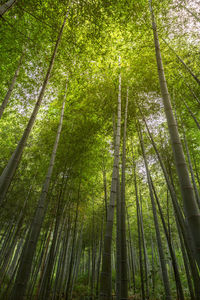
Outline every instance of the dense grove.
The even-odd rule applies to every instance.
[[[0,9],[0,187],[0,299],[23,300],[33,299],[100,300],[157,299],[200,300],[200,95],[199,50],[200,8],[197,0],[140,0],[136,1],[130,0],[0,0]]]

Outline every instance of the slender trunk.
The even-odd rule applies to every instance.
[[[151,235],[151,248],[152,256],[151,254],[152,266],[152,297],[154,297],[155,289],[155,266],[154,251],[154,245],[153,240]]]
[[[152,186],[150,176],[150,174],[147,161],[144,148],[143,138],[141,130],[139,132],[141,147],[144,160],[147,177],[148,182],[149,190],[151,201],[155,227],[156,233],[157,242],[160,260],[161,266],[162,275],[165,292],[165,296],[167,300],[172,300],[170,286],[167,269],[165,259],[165,257],[162,244],[161,236],[159,226],[156,209],[155,203]]]
[[[97,276],[96,283],[96,297],[98,300],[99,292],[99,285],[100,273],[100,269],[101,259],[102,253],[103,239],[103,235],[104,219],[104,214],[102,218],[101,231],[101,236],[99,248],[99,255],[97,265],[97,273],[96,278]]]
[[[52,242],[47,261],[45,258],[45,269],[43,265],[43,274],[41,277],[39,286],[38,290],[39,298],[45,298],[45,299],[49,298],[49,294],[51,290],[51,282],[53,270],[54,265],[55,267],[56,259],[56,255],[55,257],[57,242],[58,240],[58,243],[62,232],[62,225],[59,233],[59,226],[61,222],[61,217],[65,210],[65,207],[63,208],[62,201],[66,190],[67,184],[67,180],[65,180],[65,172],[63,172],[63,176],[60,190],[58,194],[56,219],[54,229]],[[61,213],[61,209],[64,209],[62,211]],[[66,166],[65,169],[66,171]]]
[[[122,163],[122,169],[121,190],[121,242],[121,293],[121,299],[125,300],[128,299],[128,289],[127,268],[127,255],[126,234],[126,211],[125,190],[125,180],[126,160],[126,140],[127,122],[128,102],[128,89],[127,87],[127,92],[126,103],[124,121],[124,129],[123,142]]]
[[[51,279],[52,271],[55,260],[55,253],[56,241],[58,237],[58,232],[60,221],[61,209],[60,205],[61,206],[60,200],[59,198],[58,203],[56,218],[55,225],[53,235],[53,237],[50,249],[47,261],[45,263],[45,270],[43,276],[43,280],[41,290],[39,295],[39,299],[49,299],[49,294],[51,290],[50,283],[51,285]]]
[[[143,116],[143,121],[144,121],[151,141],[158,158],[161,167],[163,171],[164,176],[167,183],[168,188],[170,192],[171,197],[176,218],[175,218],[177,226],[177,228],[181,227],[181,233],[183,237],[187,252],[190,264],[190,266],[194,282],[195,288],[197,292],[196,293],[200,292],[200,284],[197,267],[195,262],[193,252],[194,254],[193,247],[193,246],[189,239],[189,235],[188,226],[186,226],[186,224],[180,208],[178,202],[174,188],[173,181],[171,183],[167,172],[163,162],[157,148],[152,136],[150,132],[144,117]],[[142,113],[140,109],[141,115]]]
[[[145,239],[144,233],[143,218],[142,202],[142,198],[141,191],[140,192],[140,216],[141,232],[142,241],[144,256],[144,261],[145,277],[146,291],[145,295],[146,293],[146,298],[149,299],[149,290],[148,273],[148,258]]]
[[[7,2],[0,6],[0,17],[2,17],[6,11],[8,11],[15,3],[16,5],[17,0],[8,0]]]
[[[94,213],[94,196],[93,198],[93,202],[92,219],[92,269],[91,286],[91,300],[93,300],[95,296],[94,292],[95,284],[95,269],[96,253],[96,245],[95,230]]]
[[[178,175],[183,201],[185,213],[190,230],[195,246],[195,252],[198,264],[200,267],[200,216],[199,209],[196,202],[194,193],[193,188],[191,183],[187,166],[185,159],[183,150],[178,131],[176,121],[173,114],[170,98],[165,77],[161,55],[158,37],[156,25],[153,11],[151,5],[151,0],[149,0],[151,13],[153,30],[155,46],[156,55],[158,71],[159,78],[161,91],[169,130],[176,168]]]
[[[49,232],[47,232],[47,238],[45,239],[46,241],[46,243],[45,243],[41,257],[42,259],[41,258],[40,269],[40,277],[39,277],[37,289],[36,288],[35,300],[38,299],[39,292],[41,287],[42,279],[45,271],[45,267],[47,256],[48,251],[49,247],[50,240],[52,233],[53,221],[50,226]]]
[[[184,82],[192,94],[193,96],[196,100],[199,105],[200,105],[200,100],[199,99],[191,87],[187,82],[187,80],[183,77],[181,73],[179,71],[179,74],[184,81]]]
[[[120,178],[118,173],[117,186],[117,197],[116,202],[117,206],[116,215],[117,226],[116,233],[116,300],[120,300],[121,298],[121,281],[122,277],[121,260],[122,259],[121,254],[121,231],[121,202],[120,183]]]
[[[49,188],[51,178],[53,170],[58,145],[60,137],[62,126],[64,112],[65,102],[64,100],[61,112],[60,120],[57,132],[56,138],[51,157],[49,166],[44,184],[42,190],[34,218],[33,223],[30,230],[30,234],[28,238],[27,244],[25,245],[22,258],[17,275],[17,276],[13,290],[13,299],[17,300],[21,300],[25,298],[25,293],[30,274],[32,263],[36,248],[37,243],[48,204],[46,200]]]
[[[58,36],[54,49],[48,69],[38,98],[33,111],[26,128],[21,139],[18,144],[6,167],[4,169],[0,177],[0,203],[3,201],[11,182],[17,168],[20,162],[23,151],[32,128],[35,122],[37,114],[41,105],[43,98],[50,76],[52,70],[56,55],[58,47],[59,44],[61,39],[64,27],[68,15],[66,15]]]
[[[197,265],[195,258],[193,242],[193,240],[191,240],[190,232],[189,231],[188,225],[186,222],[185,226],[181,226],[184,225],[180,222],[179,218],[175,218],[176,224],[179,234],[180,239],[183,238],[190,266],[190,268],[194,285],[196,297],[196,300],[199,300],[200,298],[200,280],[199,273]],[[171,175],[171,180],[173,188],[174,186],[173,179]],[[176,210],[175,213],[176,215]]]
[[[71,299],[73,299],[73,293],[74,285],[78,275],[80,265],[80,261],[82,249],[82,240],[83,228],[83,224],[85,223],[82,223],[81,228],[80,234],[79,234],[77,242],[77,249],[78,247],[77,251],[76,260],[74,266],[74,272],[72,281],[71,294]]]
[[[188,66],[181,58],[172,47],[168,44],[166,40],[162,38],[162,39],[169,48],[174,53],[177,58],[185,68],[191,75],[200,86],[200,80],[198,78],[192,71]],[[153,29],[154,31],[154,26]],[[149,0],[151,1],[153,0]]]
[[[196,300],[195,297],[194,293],[193,286],[191,278],[191,274],[190,273],[188,259],[186,253],[184,244],[183,239],[181,234],[181,230],[179,226],[178,224],[178,226],[179,236],[181,245],[181,249],[184,263],[185,270],[188,284],[188,286],[190,294],[191,300]]]
[[[91,255],[90,246],[88,249],[88,261],[87,265],[88,271],[88,285],[87,283],[88,287],[90,284],[91,270],[91,266],[90,268],[91,264]]]
[[[195,171],[195,173],[199,187],[200,190],[200,179],[197,167],[196,160],[193,152],[193,159]]]
[[[7,267],[9,266],[9,262],[11,258],[12,260],[13,253],[15,249],[15,245],[16,245],[18,241],[18,237],[19,231],[20,231],[22,226],[25,213],[26,206],[31,192],[32,190],[32,185],[29,189],[26,199],[25,199],[23,207],[20,213],[14,230],[12,234],[10,246],[9,244],[6,248],[7,250],[5,254],[5,259],[3,260],[2,258],[3,264],[0,270],[1,279],[0,282],[0,286],[2,286],[2,279],[3,281],[5,274],[6,276]]]
[[[196,183],[193,169],[191,159],[189,150],[187,141],[184,128],[182,123],[183,133],[184,140],[185,146],[185,147],[187,155],[189,167],[190,168],[190,172],[193,184],[194,189],[197,202],[197,203],[200,209],[200,198],[198,190]]]
[[[133,283],[133,288],[134,294],[136,293],[136,289],[135,274],[135,266],[134,262],[133,249],[131,236],[130,225],[128,212],[126,209],[127,213],[127,219],[128,227],[129,239],[130,249],[131,265],[132,273],[133,279],[132,277]]]
[[[39,246],[35,256],[32,263],[33,267],[32,266],[29,282],[28,287],[26,293],[26,298],[31,298],[32,295],[35,287],[36,281],[37,280],[40,268],[40,267],[42,263],[43,256],[46,250],[48,252],[49,241],[46,242],[48,234],[49,231],[48,227],[44,235],[44,238],[42,238]],[[52,234],[50,233],[49,233],[50,236]],[[50,226],[49,226],[50,228],[52,227]]]
[[[152,144],[157,156],[159,162],[163,172],[170,194],[172,201],[175,213],[181,227],[181,230],[185,232],[186,230],[186,226],[185,221],[179,206],[175,191],[173,186],[170,181],[167,171],[161,157],[159,152],[155,143],[152,135],[149,129],[146,121],[142,112],[140,108],[139,109],[144,122]]]
[[[57,293],[57,295],[64,293],[64,283],[66,276],[66,271],[65,273],[67,263],[67,259],[69,255],[70,233],[71,235],[71,215],[69,214],[68,218],[67,227],[68,228],[63,231],[65,232],[64,239],[61,250],[58,262],[58,265],[56,273],[56,278],[54,288],[54,297]]]
[[[104,196],[105,208],[106,220],[107,222],[107,213],[108,209],[107,204],[107,182],[106,171],[104,167],[103,172],[103,177],[104,191]]]
[[[104,248],[102,260],[102,267],[100,283],[100,300],[110,300],[111,298],[112,285],[111,278],[111,253],[113,224],[114,210],[116,197],[117,187],[117,183],[119,164],[119,154],[120,140],[121,118],[121,76],[119,76],[119,82],[118,105],[118,112],[117,129],[115,147],[114,157],[113,172],[111,186],[110,197],[110,201],[108,209],[108,218],[106,224],[106,228],[104,240]]]
[[[172,245],[171,240],[168,229],[167,228],[163,214],[158,197],[153,183],[151,178],[151,182],[155,198],[158,206],[161,219],[163,227],[166,237],[168,244],[171,257],[172,261],[172,265],[173,267],[176,284],[177,292],[177,299],[182,300],[184,300],[184,296],[183,292],[182,285],[178,268],[178,266],[176,258]]]
[[[71,282],[72,270],[74,262],[74,252],[76,237],[77,232],[78,214],[79,210],[78,212],[80,197],[80,185],[79,183],[78,194],[77,204],[76,207],[76,211],[74,223],[74,228],[73,232],[72,245],[70,261],[69,270],[68,278],[67,282],[66,291],[66,295],[65,300],[68,300],[70,297],[70,286]]]
[[[22,54],[19,61],[17,68],[11,82],[7,92],[2,103],[0,107],[0,120],[2,116],[5,109],[10,98],[10,97],[15,85],[15,83],[19,74],[20,68],[22,64],[23,56],[24,58],[24,53],[22,53]]]
[[[200,131],[200,125],[198,121],[193,113],[187,104],[182,97],[182,100],[189,113],[192,117],[198,128]]]
[[[134,179],[135,191],[135,195],[137,211],[137,223],[138,239],[139,257],[140,274],[141,288],[142,300],[145,300],[145,292],[144,283],[143,268],[142,251],[141,234],[140,213],[140,209],[138,193],[137,182],[135,166],[134,169]]]

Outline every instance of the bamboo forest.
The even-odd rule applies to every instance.
[[[0,300],[200,300],[200,4],[198,0],[0,0]]]

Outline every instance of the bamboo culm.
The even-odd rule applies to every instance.
[[[169,130],[171,142],[175,163],[180,185],[184,208],[184,210],[190,230],[190,233],[193,239],[195,246],[195,252],[196,258],[200,268],[200,236],[199,232],[200,228],[200,214],[198,206],[195,197],[192,185],[190,180],[189,173],[186,162],[184,154],[177,127],[177,124],[173,114],[170,97],[165,77],[161,54],[158,36],[153,10],[151,4],[151,0],[149,0],[152,23],[154,38],[156,56],[158,73],[160,84],[160,86],[163,102]]]
[[[48,169],[41,193],[38,204],[33,221],[30,228],[30,231],[27,242],[24,247],[22,259],[20,264],[15,283],[13,289],[13,299],[18,300],[24,299],[27,285],[30,276],[30,272],[34,255],[35,253],[37,243],[48,204],[46,200],[47,198],[49,187],[54,165],[57,150],[61,132],[62,128],[64,112],[65,104],[65,99],[63,102],[61,113],[60,120],[54,145]]]
[[[64,20],[57,39],[51,59],[49,65],[43,84],[37,101],[36,103],[33,111],[26,128],[21,139],[18,144],[15,150],[3,171],[0,177],[0,204],[2,203],[4,199],[12,180],[17,168],[19,164],[28,138],[34,124],[40,107],[43,99],[44,95],[50,76],[52,70],[56,55],[57,51],[62,35],[67,18],[68,14],[67,13]]]
[[[156,233],[157,242],[160,260],[161,266],[162,275],[164,288],[165,290],[165,296],[167,300],[172,300],[171,292],[170,287],[169,279],[167,270],[165,257],[163,249],[161,237],[158,220],[155,204],[154,196],[150,178],[150,174],[146,157],[144,146],[142,133],[139,125],[139,135],[141,146],[144,162],[146,171],[148,184],[149,188],[150,197],[152,206],[153,216]]]
[[[8,90],[0,107],[0,118],[1,120],[4,111],[7,105],[13,90],[17,79],[19,74],[20,68],[22,64],[23,56],[24,58],[24,53],[22,53],[20,57],[18,65],[14,75],[9,86]]]
[[[121,120],[121,75],[119,75],[119,81],[118,104],[118,110],[117,127],[115,145],[114,157],[113,170],[111,186],[110,197],[110,201],[109,205],[104,239],[104,245],[102,259],[102,268],[100,282],[100,300],[111,300],[111,292],[112,288],[111,279],[111,251],[112,239],[113,223],[115,203],[116,201],[117,183],[119,164],[119,152],[120,142]]]
[[[1,17],[10,9],[11,9],[14,4],[17,4],[15,3],[19,0],[8,0],[7,2],[0,6],[0,17]]]

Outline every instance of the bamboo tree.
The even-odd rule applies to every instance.
[[[175,214],[176,218],[175,218],[177,226],[179,233],[179,235],[181,231],[181,237],[179,238],[183,237],[188,257],[191,271],[196,293],[196,295],[200,294],[200,280],[196,264],[194,257],[193,245],[189,239],[189,235],[190,235],[187,224],[186,224],[178,203],[178,202],[174,188],[173,181],[170,182],[170,179],[166,169],[159,153],[151,133],[149,130],[148,126],[144,117],[142,114],[141,109],[140,112],[142,116],[152,144],[156,153],[166,181],[170,194],[172,201]],[[200,296],[197,296],[197,300],[198,298]]]
[[[15,150],[3,171],[0,177],[0,205],[4,199],[12,180],[16,170],[20,162],[24,148],[25,148],[27,140],[34,124],[37,116],[37,114],[41,105],[44,95],[50,76],[52,70],[56,55],[57,51],[62,35],[64,28],[68,15],[69,14],[66,14],[57,39],[51,59],[49,65],[43,84],[37,101],[36,103],[33,111],[26,128],[21,139],[18,144]]]
[[[121,120],[121,75],[119,75],[119,81],[118,104],[118,111],[117,126],[115,146],[114,156],[113,171],[111,186],[110,197],[110,201],[108,209],[108,213],[107,217],[105,234],[104,239],[104,247],[102,259],[102,267],[100,283],[100,300],[111,300],[111,292],[112,288],[111,277],[111,254],[112,234],[113,224],[114,210],[116,197],[117,187],[117,183],[119,164],[119,152],[120,142]]]
[[[0,120],[6,107],[11,95],[15,85],[17,79],[19,74],[20,68],[22,64],[23,56],[24,58],[24,53],[22,53],[19,60],[17,68],[13,77],[9,86],[8,90],[0,107]]]
[[[103,177],[104,191],[104,195],[105,209],[106,221],[107,219],[107,209],[108,211],[107,204],[107,180],[105,166],[103,169]]]
[[[79,209],[78,211],[80,200],[80,193],[81,183],[79,183],[78,193],[77,198],[76,212],[75,214],[74,225],[72,241],[72,246],[70,260],[69,270],[67,282],[66,289],[66,295],[65,300],[71,299],[70,298],[70,292],[71,282],[72,272],[74,261],[74,253],[77,230],[78,222],[78,217]]]
[[[184,210],[191,233],[193,239],[195,244],[196,256],[199,267],[200,265],[200,215],[198,207],[196,202],[194,193],[185,159],[183,150],[178,131],[176,121],[173,114],[170,98],[165,77],[162,60],[157,31],[154,15],[151,4],[151,0],[149,0],[152,22],[157,63],[158,72],[163,102],[168,125],[174,157],[176,168],[178,175],[183,201],[184,206]]]
[[[43,280],[41,289],[40,293],[39,298],[44,299],[48,299],[49,297],[50,292],[51,288],[50,288],[52,272],[55,259],[55,255],[56,241],[58,237],[58,233],[60,220],[61,214],[61,208],[62,202],[61,204],[61,200],[59,197],[58,202],[56,217],[55,224],[54,228],[53,237],[47,261],[44,263],[46,264],[45,269],[43,276]]]
[[[165,291],[165,295],[166,299],[172,300],[170,286],[168,274],[166,265],[164,252],[163,249],[160,231],[159,226],[156,209],[155,203],[152,186],[150,178],[150,174],[147,161],[145,152],[144,147],[143,138],[141,130],[139,131],[139,135],[141,146],[142,152],[144,160],[147,177],[152,207],[154,222],[156,233],[157,242],[160,260],[162,273],[163,283]]]
[[[142,251],[141,231],[141,229],[140,208],[138,192],[137,182],[136,171],[135,164],[134,166],[134,177],[135,195],[137,211],[137,225],[138,239],[139,257],[140,273],[141,291],[142,300],[145,300],[145,292],[144,283],[143,268]]]
[[[14,4],[16,4],[17,0],[8,0],[8,1],[4,3],[4,4],[0,6],[0,16],[1,18],[4,14],[5,13],[10,9],[11,9]]]
[[[200,125],[197,119],[194,114],[191,110],[187,104],[182,97],[182,100],[189,113],[192,117],[198,128],[200,131]]]
[[[122,275],[122,251],[121,246],[122,248],[121,239],[122,239],[121,232],[121,225],[122,227],[121,220],[121,212],[122,214],[121,207],[121,197],[122,197],[120,189],[120,181],[119,172],[118,175],[117,184],[117,188],[116,207],[117,205],[116,214],[116,220],[117,224],[116,233],[116,299],[119,300],[121,299],[121,293]]]
[[[78,273],[79,269],[80,261],[82,246],[82,240],[83,226],[84,222],[83,224],[82,222],[80,232],[77,238],[77,250],[76,259],[74,265],[74,272],[72,280],[71,295],[71,300],[73,297],[73,292],[75,281],[77,278]],[[94,260],[94,270],[95,268],[95,258]],[[95,277],[94,278],[95,280]]]
[[[190,84],[189,86],[187,82],[185,82],[186,85],[189,89],[193,96],[196,100],[199,105],[200,105],[200,100],[199,99],[193,90],[190,86]]]
[[[196,160],[194,154],[195,153],[192,153],[193,157],[194,166],[196,178],[198,183],[199,188],[200,190],[200,180],[198,171],[197,166]]]
[[[98,300],[99,294],[99,286],[100,272],[100,268],[102,253],[103,239],[103,235],[104,219],[104,213],[102,217],[101,228],[101,236],[99,244],[99,256],[97,262],[97,274],[96,278],[97,276],[96,283],[96,296]]]
[[[140,214],[139,218],[140,216],[141,232],[142,242],[144,257],[144,261],[145,277],[146,292],[145,295],[146,293],[146,298],[149,299],[149,290],[148,273],[148,259],[146,245],[144,233],[143,218],[142,200],[141,189],[140,191]]]
[[[178,224],[177,228],[178,227],[179,236],[181,248],[183,260],[184,262],[184,266],[186,274],[188,285],[189,290],[191,299],[198,299],[199,296],[195,297],[195,295],[192,282],[191,273],[190,271],[188,258],[186,252],[184,243],[183,238],[181,232],[180,226]]]
[[[62,128],[63,118],[64,114],[65,100],[63,102],[59,124],[55,141],[46,177],[42,190],[38,203],[38,204],[33,221],[32,226],[31,224],[30,232],[23,250],[22,257],[16,279],[15,284],[13,288],[12,298],[16,300],[20,300],[24,299],[26,289],[30,275],[31,268],[36,248],[37,243],[48,204],[46,200],[47,198],[49,187],[54,165],[58,145]]]
[[[64,219],[63,229],[64,231],[63,243],[62,244],[60,254],[58,260],[58,264],[56,272],[56,278],[54,288],[54,297],[55,299],[56,295],[60,295],[65,292],[64,284],[66,281],[66,271],[67,259],[70,255],[69,252],[71,233],[72,229],[71,222],[71,214],[69,213],[68,212],[67,219]],[[64,223],[68,222],[67,223],[67,224]],[[67,229],[66,227],[67,225]]]
[[[20,211],[15,228],[10,239],[10,245],[7,245],[6,248],[5,258],[3,259],[2,257],[1,259],[3,263],[1,266],[0,272],[1,278],[0,284],[2,287],[2,280],[3,280],[5,275],[6,275],[7,268],[9,265],[9,260],[12,258],[15,247],[18,241],[18,235],[21,228],[23,224],[23,220],[25,215],[26,206],[29,199],[30,194],[32,190],[32,185],[29,189],[28,193],[21,211]]]
[[[94,300],[94,295],[95,279],[95,269],[96,253],[96,241],[95,234],[94,229],[95,231],[94,213],[94,195],[93,197],[93,201],[92,218],[92,270],[91,287],[91,300]]]
[[[130,224],[129,220],[129,216],[127,208],[126,207],[127,217],[128,228],[129,238],[130,254],[131,261],[132,277],[133,285],[133,289],[134,293],[136,293],[136,289],[135,274],[135,265],[134,263],[133,248],[131,236]]]
[[[198,84],[199,86],[200,84],[200,80],[198,78],[188,66],[176,52],[167,42],[166,40],[162,38],[162,39],[169,48],[174,53],[177,58],[185,68],[195,80]],[[149,0],[151,1],[153,0]]]
[[[124,124],[123,144],[122,161],[122,169],[121,190],[121,238],[120,243],[121,241],[121,298],[119,299],[124,299],[122,300],[128,299],[128,289],[127,268],[127,256],[126,235],[126,211],[125,190],[125,180],[126,160],[126,140],[127,122],[128,102],[128,89],[127,87],[126,105],[125,109]]]
[[[171,239],[169,232],[169,231],[167,228],[161,207],[156,191],[153,183],[152,178],[150,178],[155,198],[158,206],[161,219],[168,244],[172,261],[173,268],[174,270],[174,274],[176,282],[177,292],[177,299],[182,300],[184,300],[184,296],[181,281],[178,266],[175,254],[172,246]]]
[[[190,170],[191,177],[193,184],[194,189],[197,203],[200,209],[200,198],[198,190],[195,179],[193,168],[192,164],[189,150],[187,141],[185,131],[183,124],[182,123],[183,134],[185,146],[187,156],[188,160],[188,162]]]

